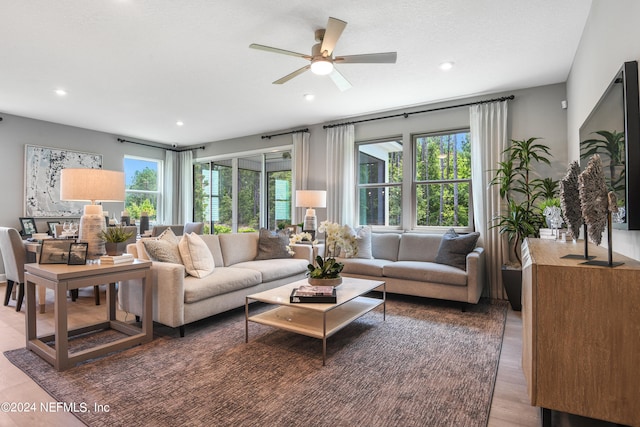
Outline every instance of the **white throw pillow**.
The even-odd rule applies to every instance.
[[[194,232],[188,234],[184,234],[178,245],[179,250],[187,273],[192,276],[200,278],[206,277],[212,273],[215,267],[213,256],[203,239]]]
[[[349,227],[351,235],[355,236],[356,240],[357,248],[357,253],[351,257],[355,258],[372,259],[372,239],[371,235],[372,231],[370,226],[361,226],[354,230],[351,226],[345,226]],[[343,250],[340,257],[349,257]]]

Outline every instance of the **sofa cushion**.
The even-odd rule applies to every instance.
[[[178,239],[171,229],[166,229],[161,235],[156,238],[147,239],[143,239],[143,244],[149,259],[153,261],[174,263],[179,264],[183,264],[183,262],[178,247]]]
[[[205,242],[194,232],[183,235],[178,245],[179,251],[187,273],[192,276],[203,278],[212,273],[215,266],[213,257]]]
[[[262,278],[262,282],[264,283],[292,276],[304,273],[307,269],[308,261],[304,259],[300,259],[288,258],[289,259],[266,260],[260,260],[238,263],[233,265],[234,268],[244,268],[253,270],[259,272]]]
[[[382,259],[394,261],[398,261],[398,254],[401,235],[398,233],[372,233],[372,256],[376,259]]]
[[[446,265],[431,262],[411,261],[399,261],[383,266],[383,272],[384,276],[388,277],[419,281],[461,286],[467,286],[467,273],[463,270]]]
[[[383,276],[383,270],[384,266],[394,263],[391,260],[379,259],[341,258],[338,260],[344,264],[343,273],[381,277]]]
[[[437,234],[404,233],[401,238],[398,255],[398,261],[417,261],[434,262],[435,260],[442,236]]]
[[[261,276],[259,272],[249,269],[230,267],[216,267],[211,274],[203,278],[188,276],[184,278],[184,303],[192,303],[237,290],[247,288],[261,283]]]
[[[284,231],[273,232],[262,227],[259,232],[258,247],[258,253],[255,259],[258,260],[263,260],[285,258],[289,258],[293,255],[289,251],[288,247],[289,243],[289,236],[287,232],[283,230]]]
[[[230,266],[240,262],[251,261],[256,258],[258,250],[258,233],[230,233],[228,234],[220,234],[219,239],[224,262],[224,266]]]
[[[475,232],[464,235],[458,235],[453,228],[442,236],[435,262],[442,264],[449,265],[466,271],[466,257],[475,247],[480,233]]]
[[[349,234],[355,237],[355,240],[357,249],[356,253],[351,256],[344,251],[341,252],[340,256],[346,258],[356,258],[369,259],[373,258],[372,253],[372,235],[371,228],[367,226],[361,226],[354,229],[348,225],[349,230]]]

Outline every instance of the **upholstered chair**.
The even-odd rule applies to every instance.
[[[21,238],[17,230],[13,228],[0,227],[0,253],[4,263],[4,267],[7,283],[4,304],[7,307],[11,295],[14,283],[16,284],[18,291],[16,307],[16,311],[20,311],[23,303],[25,286],[24,283],[24,265],[26,261],[26,252]]]
[[[194,232],[199,235],[203,234],[204,227],[204,223],[202,222],[189,222],[184,225],[184,234],[188,234],[192,232]]]

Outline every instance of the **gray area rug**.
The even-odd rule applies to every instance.
[[[327,340],[327,366],[322,366],[321,341],[253,323],[249,323],[250,343],[244,344],[244,310],[236,310],[190,325],[184,338],[179,338],[176,332],[156,325],[156,338],[150,343],[87,362],[65,372],[57,372],[35,354],[24,349],[6,351],[5,356],[34,380],[58,402],[87,403],[87,412],[75,414],[86,424],[92,426],[350,426],[486,426],[502,342],[507,306],[506,301],[486,300],[464,312],[455,304],[425,299],[392,296],[387,303],[387,320],[383,322],[381,308],[364,316]],[[93,412],[95,403],[109,406],[109,412]],[[269,307],[253,305],[252,313]]]

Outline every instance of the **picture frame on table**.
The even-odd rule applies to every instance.
[[[37,233],[37,229],[34,218],[32,217],[19,217],[22,229],[22,235],[25,237],[31,237],[33,233]]]
[[[67,264],[69,260],[69,254],[71,245],[75,243],[74,240],[62,239],[47,239],[42,241],[40,252],[39,263],[42,264]]]
[[[78,243],[71,243],[68,256],[68,265],[85,265],[86,263],[88,247],[88,243],[84,242]]]
[[[47,221],[49,235],[56,237],[56,228],[55,226],[60,224],[60,222],[58,221]]]

